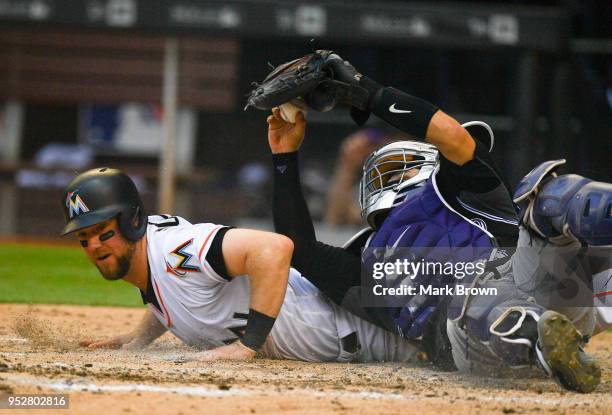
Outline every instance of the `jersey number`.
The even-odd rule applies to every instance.
[[[228,344],[230,344],[241,338],[244,334],[245,328],[246,330],[246,322],[248,319],[248,314],[243,313],[239,313],[235,312],[233,316],[234,319],[244,320],[245,324],[243,325],[228,328],[228,330],[232,331],[237,337],[238,339],[234,338],[223,340],[223,343]]]
[[[149,224],[156,226],[159,228],[164,228],[168,227],[177,226],[179,225],[179,219],[175,216],[171,216],[163,214],[162,215],[158,215],[165,219],[164,220],[159,222],[149,222]]]

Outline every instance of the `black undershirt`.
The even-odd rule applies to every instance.
[[[488,147],[485,143],[490,140],[488,133],[485,129],[479,126],[470,126],[467,130],[474,139],[476,146],[473,159],[460,166],[448,160],[440,152],[440,169],[436,177],[440,189],[446,200],[454,199],[455,195],[462,191],[468,191],[476,193],[483,193],[491,191],[501,184],[509,188],[505,182],[502,175],[493,159]]]
[[[234,227],[223,227],[216,233],[212,241],[209,249],[206,255],[206,261],[210,264],[212,268],[218,275],[227,280],[232,280],[228,273],[224,259],[222,249],[222,245],[223,239],[227,231]]]

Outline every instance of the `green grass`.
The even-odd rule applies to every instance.
[[[135,306],[142,305],[141,298],[136,288],[122,281],[109,282],[103,279],[96,267],[89,262],[80,248],[9,244],[0,246],[0,303],[30,303]]]

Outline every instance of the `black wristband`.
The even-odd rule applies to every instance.
[[[370,108],[373,113],[395,127],[402,131],[420,139],[424,139],[430,122],[434,114],[438,111],[438,107],[425,100],[410,95],[391,87],[387,87],[379,89],[370,102]]]
[[[266,340],[273,326],[276,319],[268,316],[253,309],[249,309],[249,315],[244,335],[241,340],[243,345],[255,351],[259,350]]]

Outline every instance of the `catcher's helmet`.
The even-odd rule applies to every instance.
[[[372,153],[366,160],[363,167],[363,172],[360,184],[360,198],[361,214],[375,230],[380,223],[381,214],[385,213],[403,202],[412,190],[424,185],[435,169],[438,161],[438,150],[431,144],[413,141],[398,141],[386,145]],[[412,169],[419,169],[417,175],[409,178],[407,172]]]
[[[141,198],[132,180],[124,173],[116,169],[108,168],[97,168],[85,172],[74,178],[67,186],[62,199],[63,212],[67,223],[61,234],[64,235],[103,222],[117,216],[120,231],[125,238],[132,241],[142,238],[146,230],[147,220]]]

